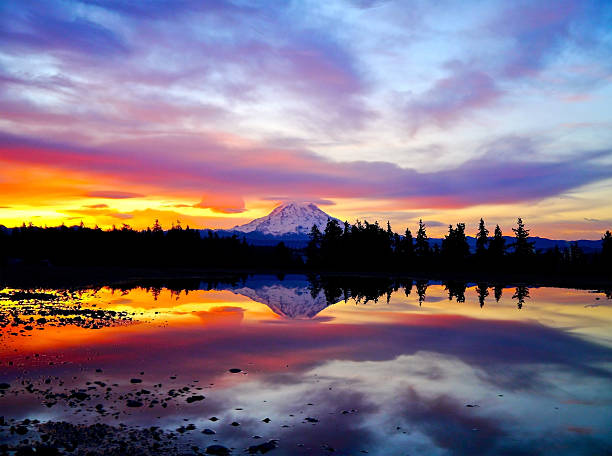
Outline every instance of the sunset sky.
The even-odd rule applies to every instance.
[[[143,2],[111,0],[47,1],[0,1],[0,224],[7,226],[76,224],[150,226],[157,217],[165,227],[178,219],[194,227],[228,228],[266,214],[282,200],[312,201],[339,219],[390,220],[394,229],[414,228],[420,217],[426,221],[431,235],[442,235],[449,223],[466,222],[468,234],[474,234],[479,217],[508,231],[520,215],[535,235],[566,239],[599,238],[612,224],[612,2],[608,1],[343,1],[216,1],[162,0]]]

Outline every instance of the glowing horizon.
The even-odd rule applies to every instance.
[[[486,3],[416,2],[408,8],[402,2],[355,0],[298,3],[157,1],[146,5],[96,0],[74,0],[33,5],[22,2],[0,4],[0,225],[97,225],[104,229],[125,223],[142,230],[158,219],[166,229],[176,220],[195,228],[229,228],[268,214],[279,202],[291,200],[313,201],[329,214],[343,220],[390,221],[394,230],[414,229],[419,219],[425,220],[429,236],[442,237],[450,223],[466,222],[468,234],[474,235],[479,217],[508,234],[520,216],[536,236],[567,239],[597,239],[612,226],[612,47],[612,6],[609,2],[566,0],[554,4],[500,1]]]

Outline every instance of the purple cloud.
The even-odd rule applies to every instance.
[[[412,125],[411,129],[414,134],[419,127],[428,124],[433,123],[441,127],[445,127],[465,114],[465,112],[488,106],[495,102],[503,93],[497,86],[492,77],[483,72],[460,68],[448,77],[437,81],[432,88],[407,103],[406,107],[408,118],[408,122]]]
[[[4,6],[4,19],[0,23],[0,40],[6,46],[13,50],[66,51],[99,56],[105,56],[128,53],[128,46],[119,35],[98,23],[93,22],[84,17],[76,15],[59,3],[47,2],[30,6],[26,1],[18,6],[8,4]]]
[[[313,200],[332,198],[392,199],[405,208],[431,207],[444,208],[466,207],[479,204],[512,203],[537,200],[561,194],[572,189],[607,178],[612,174],[612,165],[605,163],[612,155],[612,150],[590,151],[576,151],[573,157],[554,161],[537,159],[537,149],[526,149],[531,142],[515,138],[507,138],[489,144],[484,155],[467,161],[453,169],[428,172],[420,172],[391,163],[358,161],[332,162],[309,151],[229,147],[210,137],[171,137],[107,144],[99,148],[80,148],[4,136],[0,138],[5,160],[24,164],[58,166],[65,169],[105,176],[110,172],[127,186],[149,187],[157,192],[205,193],[211,195],[220,195],[233,202],[210,203],[209,207],[236,208],[235,202],[248,195],[269,196],[282,194],[290,198]],[[86,192],[87,196],[105,198],[128,198],[144,196],[138,193],[107,190]],[[183,153],[181,161],[166,152],[179,149]],[[197,153],[206,150],[205,156]]]

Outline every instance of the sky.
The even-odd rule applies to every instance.
[[[146,3],[108,0],[0,1],[0,224],[7,226],[77,224],[145,228],[158,219],[165,228],[176,222],[200,228],[228,228],[264,215],[282,201],[313,201],[329,214],[344,220],[390,221],[396,231],[412,228],[423,218],[431,236],[442,235],[450,223],[465,222],[470,235],[482,216],[491,228],[498,223],[507,235],[520,216],[536,236],[571,239],[599,239],[612,220],[612,2],[583,0],[535,1],[237,1],[153,0]]]

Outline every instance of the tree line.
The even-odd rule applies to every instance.
[[[62,266],[84,265],[91,266],[165,267],[232,269],[294,268],[302,263],[295,260],[295,255],[282,243],[271,247],[251,245],[236,236],[223,237],[211,230],[202,231],[188,227],[183,228],[180,221],[165,231],[156,219],[154,226],[143,230],[136,230],[126,224],[107,230],[86,227],[82,224],[77,227],[37,227],[29,224],[0,233],[0,263],[48,264]]]
[[[440,244],[430,242],[424,222],[420,221],[415,237],[409,228],[401,235],[393,231],[389,223],[383,228],[378,224],[358,221],[352,225],[330,219],[322,232],[315,224],[310,233],[310,239],[305,249],[289,249],[282,241],[275,246],[255,246],[236,236],[220,236],[214,231],[183,228],[179,221],[166,231],[156,220],[154,226],[138,231],[127,225],[106,230],[95,227],[38,227],[31,224],[11,229],[0,230],[0,264],[39,263],[54,265],[75,265],[153,267],[179,267],[190,268],[330,272],[380,272],[461,274],[476,273],[507,275],[612,277],[612,235],[609,230],[603,235],[599,252],[583,252],[576,242],[563,249],[557,247],[544,251],[536,251],[523,221],[519,218],[513,232],[512,242],[507,242],[498,224],[491,235],[483,219],[479,224],[474,251],[470,251],[464,222],[449,226],[449,231]]]
[[[543,251],[534,249],[534,242],[529,238],[530,233],[522,219],[518,218],[516,226],[513,230],[513,241],[508,243],[499,225],[495,226],[492,237],[482,218],[475,236],[475,250],[471,251],[467,238],[465,223],[449,225],[449,230],[440,244],[431,245],[424,222],[420,220],[415,237],[408,228],[403,235],[394,232],[388,221],[385,229],[378,224],[358,221],[352,225],[346,222],[342,227],[337,220],[330,219],[322,233],[315,224],[309,233],[310,240],[306,249],[307,267],[316,270],[349,271],[456,272],[482,272],[506,274],[562,274],[607,276],[612,278],[612,234],[607,230],[602,238],[602,250],[596,253],[585,252],[575,243],[564,249],[557,247]]]

